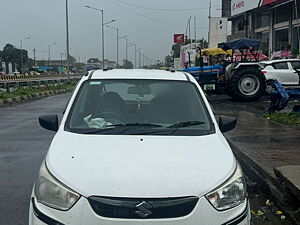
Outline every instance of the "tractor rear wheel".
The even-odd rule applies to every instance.
[[[259,69],[253,66],[248,66],[250,67],[242,67],[236,70],[232,76],[228,83],[228,94],[235,99],[241,101],[253,101],[257,100],[263,95],[265,88],[265,81],[264,76]]]

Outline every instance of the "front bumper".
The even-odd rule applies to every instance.
[[[39,203],[32,197],[30,204],[29,221],[29,225],[63,225],[67,224],[76,225],[85,225],[83,224],[96,225],[100,224],[103,225],[141,225],[139,224],[148,225],[250,225],[250,209],[248,201],[247,201],[232,209],[226,211],[220,212],[214,209],[204,197],[200,198],[194,210],[188,215],[183,217],[167,219],[120,219],[106,218],[99,216],[94,212],[86,198],[81,197],[75,205],[68,211],[60,211],[50,208]]]

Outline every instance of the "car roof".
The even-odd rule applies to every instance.
[[[280,59],[276,60],[264,61],[262,61],[259,63],[270,64],[284,62],[299,61],[300,63],[300,59]]]
[[[183,72],[177,71],[174,72],[161,70],[139,69],[113,69],[111,70],[95,70],[90,78],[91,79],[150,79],[171,80],[178,80],[183,81],[181,80],[187,81],[188,79],[188,75]]]

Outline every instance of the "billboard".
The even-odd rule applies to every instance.
[[[226,42],[227,40],[227,25],[228,21],[227,18],[223,17],[210,17],[209,20],[209,48],[214,48],[218,46],[218,43]]]
[[[184,43],[184,34],[174,34],[174,43]]]
[[[261,6],[267,5],[278,1],[280,0],[262,0],[261,2]]]
[[[261,0],[231,0],[231,16],[233,16],[247,11],[258,7]],[[268,1],[275,1],[273,0],[265,0]]]

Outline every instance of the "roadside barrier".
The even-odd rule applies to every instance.
[[[10,92],[10,89],[15,86],[19,87],[28,86],[28,87],[33,86],[38,86],[52,84],[60,83],[64,83],[68,81],[80,80],[82,78],[83,74],[73,74],[69,75],[15,75],[11,76],[1,75],[0,78],[0,88],[5,89],[6,89],[6,92]]]

